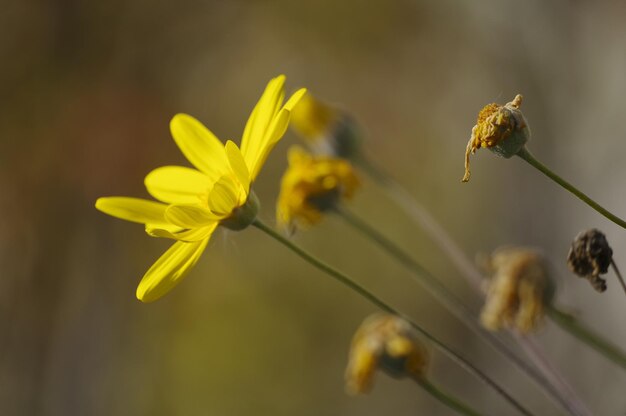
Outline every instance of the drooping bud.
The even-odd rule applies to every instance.
[[[571,271],[580,277],[588,279],[593,288],[599,292],[603,292],[607,289],[606,280],[599,276],[606,273],[611,264],[613,252],[609,245],[605,235],[600,231],[596,229],[592,229],[582,232],[577,235],[571,246],[568,254],[567,263]]]
[[[427,350],[418,339],[416,334],[409,323],[397,316],[384,314],[376,314],[367,318],[358,329],[353,338],[349,354],[349,362],[345,374],[347,391],[351,394],[366,393],[371,389],[375,371],[381,369],[393,377],[397,378],[406,377],[419,378],[424,377],[429,361]]]
[[[465,160],[465,173],[462,181],[465,182],[469,181],[470,175],[470,154],[474,154],[479,148],[487,148],[502,157],[509,158],[518,153],[524,146],[530,138],[530,130],[520,108],[523,98],[519,93],[514,100],[502,106],[494,103],[486,105],[479,113],[476,125],[473,127],[470,139],[466,147]]]
[[[361,141],[361,134],[355,119],[345,111],[331,106],[318,100],[308,92],[294,108],[291,113],[290,125],[304,138],[308,145],[315,154],[351,160],[358,154]]]

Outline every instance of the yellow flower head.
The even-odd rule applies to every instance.
[[[418,339],[410,324],[397,316],[382,314],[376,314],[367,318],[361,325],[353,338],[349,354],[349,362],[345,374],[347,391],[351,394],[367,393],[372,386],[374,374],[378,367],[390,375],[398,378],[406,376],[417,378],[424,377],[429,360],[427,350]]]
[[[482,325],[488,330],[496,331],[504,327],[516,329],[522,333],[527,333],[537,328],[543,318],[545,305],[550,301],[553,291],[553,287],[547,272],[544,258],[533,249],[515,247],[496,250],[489,260],[488,266],[493,275],[488,284],[486,302],[480,316]]]
[[[342,159],[311,155],[297,147],[291,147],[288,156],[289,166],[282,179],[280,192],[277,205],[277,220],[280,225],[290,229],[296,226],[307,227],[320,221],[324,212],[334,208],[343,198],[351,198],[359,184],[359,180],[356,176],[350,163]]]
[[[502,157],[509,158],[518,153],[528,140],[530,136],[530,131],[520,108],[522,101],[522,96],[518,94],[513,101],[501,106],[494,103],[486,105],[479,113],[476,125],[473,127],[471,136],[466,148],[465,159],[465,174],[462,180],[464,182],[468,182],[470,177],[469,162],[470,154],[474,154],[478,148],[487,148]]]
[[[168,292],[182,279],[198,260],[217,226],[222,225],[235,230],[243,229],[254,221],[258,210],[258,201],[250,188],[271,150],[284,134],[288,125],[291,111],[306,90],[298,90],[283,106],[285,77],[281,75],[269,82],[263,94],[253,110],[244,130],[240,149],[233,141],[227,141],[225,145],[210,131],[194,118],[185,114],[176,114],[170,124],[172,136],[182,152],[196,169],[180,166],[166,166],[155,169],[146,176],[145,183],[148,192],[160,202],[135,198],[119,197],[98,198],[96,208],[110,215],[130,221],[145,224],[148,235],[173,239],[177,242],[160,257],[146,273],[137,288],[137,299],[146,302],[154,301]]]
[[[330,106],[318,100],[308,92],[294,108],[292,114],[291,125],[297,133],[303,137],[310,148],[317,154],[350,159],[355,156],[360,144],[360,134],[353,118],[344,111]]]

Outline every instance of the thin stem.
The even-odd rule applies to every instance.
[[[483,382],[491,387],[503,397],[514,407],[521,413],[525,415],[532,415],[532,413],[528,410],[507,392],[488,376],[479,369],[455,352],[416,323],[375,295],[357,283],[348,276],[305,251],[294,243],[259,220],[257,219],[251,224],[266,234],[282,244],[313,266],[331,276],[363,297],[385,312],[399,316],[406,320],[410,323],[412,327],[430,341],[441,351],[460,366]]]
[[[614,270],[623,289],[626,294],[626,285],[622,276],[617,266],[617,265],[613,259],[611,259],[611,264]]]
[[[335,208],[336,213],[351,226],[363,234],[406,267],[411,273],[412,277],[425,288],[450,311],[463,322],[476,334],[485,340],[512,362],[528,376],[544,389],[546,393],[566,410],[571,411],[572,403],[580,403],[575,395],[571,395],[571,388],[564,388],[565,383],[558,384],[552,383],[548,380],[564,380],[552,365],[545,365],[547,361],[544,356],[540,356],[538,345],[531,349],[529,345],[524,349],[527,354],[536,354],[532,358],[538,367],[545,370],[542,375],[515,354],[506,343],[492,333],[485,330],[479,325],[476,314],[451,292],[437,279],[400,247],[351,212],[344,208]],[[518,337],[519,344],[525,344],[529,340],[525,337]],[[589,413],[581,411],[571,413],[581,415]],[[584,405],[580,404],[579,408],[584,409]]]
[[[626,221],[625,221],[613,214],[568,182],[555,173],[533,156],[527,148],[524,147],[516,154],[521,158],[537,169],[562,187],[576,196],[606,218],[625,229],[626,227]]]
[[[428,379],[420,377],[415,377],[413,380],[443,404],[460,414],[470,416],[480,416],[481,414],[470,407],[468,405],[442,390],[430,382]]]
[[[417,223],[428,233],[450,259],[465,279],[479,292],[482,279],[482,275],[464,253],[458,245],[418,201],[405,191],[403,187],[378,167],[371,163],[364,155],[360,154],[353,162],[359,166],[374,179],[389,196]],[[560,315],[556,313],[551,313],[550,318],[559,324],[564,329],[584,342],[608,359],[625,368],[626,354],[597,334],[590,337],[580,335],[580,331],[588,333],[574,318],[566,314]],[[533,160],[538,164],[537,168],[543,167],[547,170],[541,171],[551,177],[552,172],[535,160],[525,147],[519,156],[523,158],[528,157],[527,161]],[[568,325],[564,322],[575,322],[577,325]],[[545,374],[547,369],[540,369]]]
[[[573,335],[584,342],[607,358],[620,366],[626,370],[626,355],[616,346],[607,341],[603,338],[590,330],[583,325],[573,316],[560,310],[554,306],[549,306],[547,309],[549,315],[554,322]]]
[[[521,334],[517,332],[513,332],[519,343],[525,351],[528,357],[540,368],[548,368],[546,375],[550,380],[551,384],[557,386],[560,392],[564,392],[568,399],[565,403],[565,407],[571,414],[591,416],[592,414],[582,401],[578,399],[577,394],[548,358],[541,347],[537,343],[535,339]]]
[[[410,217],[414,221],[437,243],[442,250],[450,259],[457,268],[477,290],[480,290],[483,278],[482,275],[446,231],[433,217],[427,209],[423,206],[402,186],[363,155],[359,155],[359,157],[353,162],[370,176],[373,180],[379,184],[381,189],[405,211]]]
[[[373,180],[379,184],[382,190],[404,210],[415,223],[428,233],[433,240],[448,257],[468,283],[479,293],[481,293],[482,274],[455,241],[427,210],[401,185],[382,169],[374,164],[363,154],[360,154],[355,158],[354,163],[367,173]],[[572,399],[566,399],[571,389],[559,389],[548,380],[562,379],[556,368],[548,362],[539,345],[530,345],[533,339],[529,336],[518,337],[517,341],[529,358],[540,371],[541,375],[537,374],[534,369],[529,366],[510,350],[510,347],[497,337],[492,335],[494,341],[493,346],[508,357],[531,378],[536,381],[551,398],[567,409]],[[507,350],[510,354],[503,351]]]

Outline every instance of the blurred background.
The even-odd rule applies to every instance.
[[[571,239],[581,230],[597,226],[606,233],[618,263],[626,270],[626,232],[603,218],[519,160],[503,160],[483,150],[472,159],[472,181],[461,185],[465,146],[478,111],[488,102],[508,102],[518,93],[524,94],[523,110],[534,134],[530,147],[534,154],[617,214],[626,215],[624,125],[626,85],[626,4],[620,1],[462,0],[422,1],[147,1],[22,0],[1,2],[0,23],[0,415],[363,415],[396,414],[449,415],[449,411],[411,382],[394,380],[381,374],[371,395],[353,398],[344,393],[343,374],[352,333],[374,307],[253,229],[238,233],[218,231],[196,268],[172,293],[152,305],[134,299],[139,278],[171,242],[147,237],[142,227],[105,216],[93,208],[96,197],[112,195],[147,196],[142,179],[153,167],[187,163],[169,135],[168,121],[177,111],[193,114],[221,138],[239,141],[246,119],[269,78],[285,72],[289,90],[305,86],[319,98],[347,107],[364,126],[368,151],[431,210],[471,257],[508,243],[537,246],[550,258],[558,285],[557,303],[618,345],[626,346],[625,298],[611,273],[608,292],[600,295],[566,269],[565,260]],[[336,218],[327,218],[321,225],[295,236],[298,243],[350,274],[458,350],[506,386],[538,415],[563,414],[520,372],[472,334],[412,282],[408,272]],[[617,415],[626,412],[625,373],[548,321],[539,333],[542,345],[595,415]],[[468,300],[471,293],[459,274],[424,233],[387,200],[367,179],[351,208],[406,247],[434,274]],[[438,353],[433,351],[432,378],[479,409],[497,415],[516,414],[504,401]],[[298,138],[290,131],[272,154],[255,187],[262,202],[261,218],[274,224],[274,206],[287,149]]]

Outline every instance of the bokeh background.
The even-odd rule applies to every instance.
[[[435,214],[470,256],[507,244],[534,245],[552,260],[558,304],[619,345],[626,345],[625,299],[612,275],[607,293],[601,295],[566,270],[565,259],[571,239],[584,228],[597,227],[606,232],[619,264],[626,268],[626,234],[519,160],[502,160],[483,150],[474,157],[472,182],[461,185],[464,149],[478,110],[487,102],[507,102],[517,93],[525,94],[524,111],[533,131],[531,149],[540,158],[618,214],[626,215],[625,182],[626,6],[622,1],[462,0],[422,1],[156,1],[4,0],[0,11],[0,415],[350,415],[405,414],[446,415],[451,413],[409,381],[396,381],[381,374],[370,396],[351,398],[344,393],[343,374],[351,334],[374,307],[251,228],[240,233],[219,231],[195,269],[175,291],[154,304],[142,304],[133,297],[139,278],[170,242],[146,237],[142,227],[107,217],[93,208],[96,197],[108,195],[147,196],[142,179],[149,170],[165,164],[187,164],[169,135],[168,122],[177,111],[198,117],[221,138],[238,140],[249,113],[269,78],[285,72],[290,89],[306,86],[319,97],[349,109],[365,127],[368,151]],[[336,218],[327,218],[321,225],[295,236],[299,244],[344,270],[450,344],[506,386],[539,415],[562,414],[536,386],[472,334],[413,283],[406,271]],[[626,410],[626,374],[552,324],[546,323],[538,336],[545,349],[595,415],[622,415]],[[365,178],[363,188],[351,207],[406,247],[447,285],[473,301],[460,275],[422,231],[385,199],[383,193]],[[434,351],[431,378],[489,414],[514,415],[507,403]],[[261,217],[274,224],[274,204],[287,148],[298,140],[291,131],[274,151],[255,186],[263,204]]]

